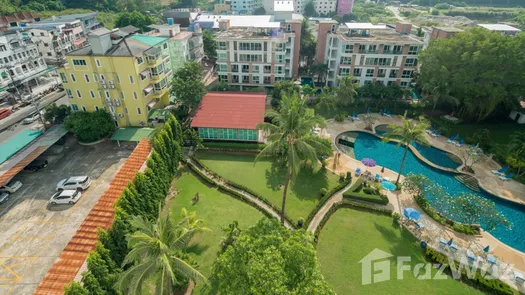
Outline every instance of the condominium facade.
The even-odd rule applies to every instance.
[[[245,19],[227,19],[219,20],[219,31],[216,35],[217,49],[217,65],[219,80],[231,85],[250,86],[272,86],[276,82],[297,76],[298,69],[301,23],[301,19],[290,19],[278,21],[272,16],[239,16],[238,18],[249,18]]]
[[[67,65],[59,71],[73,111],[95,111],[101,109],[107,110],[112,116],[117,126],[145,126],[148,121],[148,113],[153,109],[162,108],[169,104],[169,87],[172,74],[168,38],[139,35],[128,35],[120,36],[102,27],[88,34],[89,46],[70,52],[67,56]]]
[[[337,29],[337,24],[332,21],[319,23],[319,32],[317,60],[328,65],[329,69],[327,77],[328,86],[336,85],[341,77],[348,75],[352,75],[360,86],[373,83],[381,83],[385,85],[398,84],[403,87],[408,87],[412,80],[412,75],[418,64],[418,56],[423,47],[423,38],[418,38],[410,34],[411,24],[397,24],[395,28],[382,25],[375,25],[368,23],[347,23]]]
[[[240,14],[244,14],[252,12],[255,9],[263,6],[263,4],[262,0],[231,0],[231,8],[232,12]]]
[[[347,15],[352,13],[354,2],[354,0],[338,0],[337,3],[337,14],[342,16],[343,15]]]
[[[336,12],[338,0],[313,0],[314,7],[316,12],[321,15],[328,15],[334,12]]]

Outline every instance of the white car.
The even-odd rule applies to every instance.
[[[67,178],[60,181],[57,185],[56,189],[57,191],[68,190],[80,190],[78,191],[86,190],[91,184],[92,180],[87,176],[73,176],[68,178]]]
[[[10,197],[9,193],[5,192],[0,192],[0,204],[1,204],[9,200],[9,195]]]
[[[25,124],[30,124],[40,119],[40,115],[39,113],[36,113],[32,114],[26,118],[24,119],[22,123]]]
[[[2,186],[0,186],[0,193],[2,192],[13,193],[15,192],[22,187],[22,183],[19,181],[12,181],[7,184]]]
[[[79,200],[82,195],[81,191],[75,190],[63,190],[54,194],[51,198],[49,202],[53,205],[60,204],[74,204]]]

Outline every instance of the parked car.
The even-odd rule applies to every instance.
[[[75,190],[63,190],[54,194],[50,199],[49,203],[53,205],[60,204],[74,204],[79,200],[82,195],[81,191]]]
[[[7,184],[2,186],[0,186],[0,193],[4,192],[13,193],[15,192],[22,187],[22,183],[19,181],[12,181]]]
[[[1,204],[9,200],[9,198],[10,194],[6,192],[0,192],[0,204]]]
[[[60,181],[57,185],[56,189],[57,191],[66,190],[73,190],[75,189],[80,191],[85,190],[91,185],[92,180],[87,176],[74,176],[67,178]]]
[[[40,119],[40,113],[33,113],[22,121],[23,124],[30,124]]]
[[[10,109],[4,108],[2,109],[0,109],[0,119],[2,119],[12,114],[12,111]]]
[[[35,159],[35,160],[25,167],[24,170],[32,171],[35,172],[43,168],[47,167],[48,163],[48,161],[44,159]]]

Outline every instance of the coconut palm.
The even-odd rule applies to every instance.
[[[359,84],[354,82],[355,78],[351,75],[346,75],[339,79],[338,85],[334,90],[336,94],[337,98],[338,104],[343,105],[348,105],[353,102],[355,97],[358,95],[356,90],[359,86]]]
[[[192,237],[197,233],[208,229],[202,226],[202,220],[197,219],[194,213],[189,213],[183,209],[183,218],[177,225],[172,219],[169,213],[162,217],[159,208],[159,215],[157,220],[152,222],[140,217],[133,217],[130,221],[131,226],[137,230],[127,236],[130,251],[125,258],[123,264],[129,265],[129,269],[122,273],[115,287],[124,294],[141,294],[144,282],[154,282],[155,288],[155,294],[171,294],[176,284],[181,280],[188,279],[207,283],[207,279],[186,261],[180,258],[182,252],[187,246]]]
[[[286,173],[283,194],[281,212],[281,223],[284,224],[285,208],[287,192],[290,181],[294,181],[300,169],[301,161],[306,161],[314,165],[318,164],[317,152],[321,151],[330,153],[324,145],[318,141],[319,137],[309,135],[316,126],[325,127],[324,119],[307,109],[306,101],[299,98],[296,93],[291,96],[283,96],[281,103],[281,107],[279,111],[271,110],[267,111],[266,116],[272,121],[258,124],[257,129],[267,132],[269,135],[267,139],[269,143],[259,154],[254,161],[257,161],[264,157],[275,157],[281,155],[283,162],[286,166]]]
[[[518,168],[518,169],[517,173],[519,177],[521,174],[522,163],[525,161],[524,157],[525,155],[525,132],[515,132],[511,135],[511,139],[509,143],[509,147],[511,152],[514,156],[515,157]]]
[[[318,96],[315,107],[318,110],[323,110],[330,111],[335,109],[336,107],[336,95],[334,91],[329,87],[325,86],[326,87],[323,87],[322,93]]]
[[[398,184],[405,162],[410,143],[414,141],[421,144],[425,145],[429,144],[425,134],[425,130],[427,130],[430,126],[426,121],[421,118],[419,122],[415,121],[407,120],[403,120],[403,126],[393,125],[389,125],[388,127],[391,131],[384,135],[384,140],[388,141],[392,139],[399,141],[397,146],[404,145],[405,149],[402,161],[398,172],[398,176],[396,181],[396,185]]]

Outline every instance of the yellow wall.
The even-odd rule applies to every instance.
[[[148,63],[146,58],[143,54],[143,63],[139,66],[136,57],[81,56],[67,56],[68,65],[60,71],[66,75],[67,81],[64,85],[64,89],[69,89],[74,97],[69,99],[70,104],[77,104],[79,111],[83,110],[83,105],[90,112],[96,110],[95,105],[100,109],[105,107],[108,112],[111,112],[111,107],[106,101],[106,91],[109,92],[114,111],[115,117],[118,121],[119,126],[141,126],[142,123],[147,125],[148,105],[154,98],[159,98],[159,102],[154,105],[153,108],[162,108],[169,104],[169,86],[163,89],[156,94],[152,91],[148,96],[145,96],[143,90],[149,85],[155,83],[150,79],[149,72],[142,82],[139,74],[153,65]],[[86,60],[87,66],[76,65],[71,61],[75,59]],[[101,74],[105,77],[106,85],[106,89],[101,86]],[[115,86],[113,89],[109,88],[109,81],[113,81]],[[161,56],[155,65],[158,65],[162,60]],[[90,82],[86,82],[85,75],[87,74]],[[71,74],[75,76],[76,82],[73,82]],[[90,91],[94,92],[95,98],[91,97]],[[78,97],[77,90],[81,93],[81,98]],[[98,82],[95,82],[95,74],[98,78]],[[160,77],[166,77],[164,72]],[[167,79],[168,86],[171,79]],[[134,82],[131,83],[130,75]],[[123,100],[121,97],[121,91],[123,94]],[[114,103],[117,98],[118,104]],[[100,62],[98,67],[97,60]],[[134,92],[137,98],[135,100]]]

